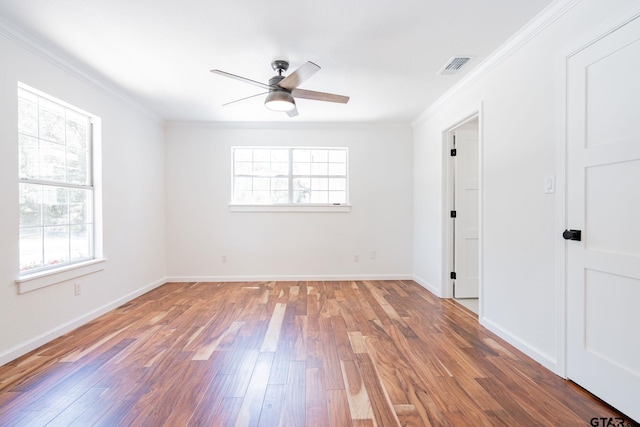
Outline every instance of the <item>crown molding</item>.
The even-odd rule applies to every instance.
[[[502,45],[465,76],[412,121],[411,125],[415,127],[423,123],[436,113],[448,102],[456,95],[465,88],[478,80],[521,48],[546,28],[562,16],[582,0],[556,0],[548,6],[511,37]]]
[[[159,123],[163,123],[164,119],[159,115],[130,96],[125,93],[112,82],[99,75],[96,71],[88,67],[77,60],[63,53],[57,48],[45,42],[26,32],[8,21],[4,18],[0,16],[0,35],[15,43],[48,62],[66,72],[113,96],[134,108],[149,118]]]
[[[404,122],[336,122],[330,121],[324,122],[320,121],[298,122],[253,122],[231,121],[199,121],[177,120],[169,120],[165,121],[165,128],[175,128],[184,127],[195,128],[199,127],[204,128],[227,129],[260,129],[295,130],[299,129],[306,130],[334,130],[338,129],[351,130],[368,130],[372,129],[405,130],[411,131],[411,124]]]

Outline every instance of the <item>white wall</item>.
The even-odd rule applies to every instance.
[[[467,85],[436,109],[416,120],[414,135],[414,272],[417,280],[441,293],[446,279],[442,267],[443,239],[444,233],[443,132],[481,108],[482,177],[482,249],[481,322],[551,369],[561,372],[563,364],[562,331],[559,316],[561,297],[557,260],[561,253],[559,221],[560,210],[558,194],[544,194],[544,177],[558,173],[559,115],[561,111],[558,92],[561,88],[559,58],[579,41],[594,35],[595,31],[613,26],[634,2],[627,0],[583,0],[479,79]]]
[[[161,121],[143,112],[114,94],[63,68],[14,40],[10,33],[0,30],[0,133],[0,365],[22,354],[113,307],[162,282],[165,275],[164,133]],[[74,296],[73,282],[64,282],[27,293],[18,295],[15,280],[18,276],[18,186],[17,81],[22,82],[98,116],[102,119],[104,234],[104,254],[108,259],[104,271],[79,278],[82,288],[81,296]]]
[[[444,132],[482,107],[481,128],[483,172],[481,322],[553,370],[562,364],[557,260],[559,256],[558,195],[543,194],[544,175],[557,174],[559,54],[599,28],[607,28],[634,0],[583,0],[498,65],[417,121],[413,130],[409,126],[353,124],[246,126],[171,123],[166,127],[123,100],[61,68],[0,33],[0,195],[0,364],[161,282],[166,278],[228,280],[290,278],[363,278],[412,277],[441,295],[446,273],[443,268],[444,228]],[[103,137],[105,271],[82,278],[83,294],[74,297],[72,281],[19,295],[14,281],[18,274],[17,117],[16,85],[18,80],[102,117]],[[350,151],[351,203],[351,213],[229,213],[230,183],[230,147],[235,145],[348,146]],[[360,263],[353,262],[353,254],[360,254]]]
[[[412,131],[409,125],[271,125],[238,126],[226,125],[173,123],[167,126],[167,255],[169,276],[180,279],[211,280],[334,278],[410,278],[412,274],[412,173],[411,169]],[[301,213],[229,212],[231,185],[231,146],[328,146],[349,147],[351,213]],[[355,254],[360,254],[360,263],[352,261]],[[376,259],[370,259],[371,251],[376,251]],[[227,255],[227,263],[220,262],[223,255]]]

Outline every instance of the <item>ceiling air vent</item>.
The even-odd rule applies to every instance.
[[[446,64],[437,74],[440,75],[449,75],[457,73],[460,69],[464,67],[474,56],[455,56],[450,59]]]

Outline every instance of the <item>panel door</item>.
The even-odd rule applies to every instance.
[[[567,259],[567,375],[571,379],[632,418],[640,421],[640,271],[640,19],[636,19],[568,58],[567,70],[567,227],[582,230],[582,241],[566,241]]]

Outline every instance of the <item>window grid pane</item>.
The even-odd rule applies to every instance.
[[[19,172],[20,242],[20,273],[30,273],[94,258],[94,225],[91,156],[91,120],[89,116],[57,102],[20,87],[18,93]]]
[[[233,147],[233,192],[232,197],[233,203],[244,204],[347,204],[347,183],[348,157],[346,148],[304,148],[282,147]]]
[[[347,179],[347,149],[330,149],[294,149],[293,175],[297,182],[304,178],[310,179],[311,185],[305,187],[305,190],[309,195],[299,202],[294,199],[293,203],[297,203],[343,204],[347,203],[346,181]],[[333,181],[337,179],[344,181],[344,188],[334,188],[337,184]],[[342,191],[328,191],[326,190],[344,190]]]

